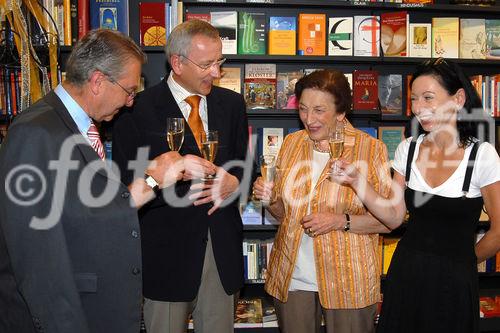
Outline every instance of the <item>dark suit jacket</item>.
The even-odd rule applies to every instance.
[[[43,332],[48,333],[102,333],[138,333],[140,328],[141,290],[141,255],[137,210],[130,205],[130,193],[117,177],[104,171],[104,164],[83,137],[59,98],[52,92],[19,115],[12,125],[0,151],[0,177],[3,181],[15,167],[29,165],[39,170],[46,182],[46,191],[40,181],[25,178],[21,183],[25,191],[32,190],[45,193],[37,203],[24,206],[11,201],[6,187],[2,186],[0,192],[0,332],[11,333]],[[71,149],[71,159],[77,166],[70,171],[68,177],[61,176],[68,163],[49,166],[49,160],[58,160],[61,147],[66,139],[74,135],[83,143]],[[46,230],[35,230],[29,226],[32,217],[46,218],[52,208],[54,194],[62,211],[54,226]],[[106,186],[115,187],[115,195],[109,196],[108,203],[94,207],[83,204],[78,193],[78,186],[84,191],[98,197]],[[91,179],[81,173],[84,168],[90,171]],[[59,173],[61,187],[57,188],[56,180]],[[98,203],[104,203],[105,198],[101,198]]]
[[[143,207],[140,211],[143,259],[143,288],[144,296],[151,299],[163,301],[191,301],[196,297],[200,282],[209,228],[218,271],[225,291],[229,294],[236,292],[243,284],[242,238],[242,223],[236,202],[218,210],[210,216],[206,215],[211,205],[195,206],[191,204],[184,208],[174,208],[160,196],[147,206]],[[118,164],[122,173],[122,181],[132,181],[132,174],[127,168],[127,161],[136,159],[137,147],[150,147],[150,159],[169,150],[166,139],[166,117],[183,117],[181,112],[166,82],[161,83],[139,94],[133,107],[121,113],[114,123],[113,132],[113,158]],[[245,103],[242,96],[227,89],[214,87],[207,98],[209,130],[218,130],[219,144],[215,164],[219,166],[230,160],[244,160],[247,148],[248,132]],[[180,151],[181,155],[192,154],[201,156],[190,128],[186,122],[184,142]],[[186,195],[191,182],[181,182],[176,183],[176,191],[179,197]],[[240,179],[243,173],[242,169],[235,168],[228,171]]]

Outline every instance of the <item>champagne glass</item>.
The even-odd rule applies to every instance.
[[[260,160],[260,165],[261,173],[262,177],[265,182],[272,182],[274,179],[275,174],[276,170],[275,156],[267,154],[260,156],[259,162]],[[268,205],[270,201],[266,200],[261,200],[262,204],[264,205]]]
[[[168,145],[171,151],[179,151],[183,143],[184,137],[184,118],[167,118],[167,139]]]
[[[344,126],[343,122],[339,122],[337,121],[335,125],[329,128],[329,137],[330,157],[336,160],[340,158],[343,152],[344,146]],[[338,169],[336,163],[334,163],[333,170],[334,173],[338,172]]]
[[[216,131],[210,130],[205,133],[201,133],[201,145],[202,143],[201,151],[204,158],[209,161],[213,163],[215,159],[218,147],[218,132]],[[209,175],[201,179],[205,181],[210,180],[216,179],[215,175]]]

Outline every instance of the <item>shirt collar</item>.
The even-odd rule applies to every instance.
[[[71,96],[64,88],[60,83],[54,90],[55,94],[59,97],[70,115],[75,122],[80,132],[85,136],[87,136],[87,132],[91,124],[92,120],[88,115],[81,107]]]

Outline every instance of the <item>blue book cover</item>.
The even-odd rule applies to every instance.
[[[129,36],[129,7],[128,0],[90,0],[90,19],[91,29],[103,28],[113,30],[117,30]]]

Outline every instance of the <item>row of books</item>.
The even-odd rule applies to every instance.
[[[269,258],[273,244],[273,239],[265,240],[244,240],[243,243],[244,273],[245,281],[263,282],[265,278],[267,263],[269,262]]]

